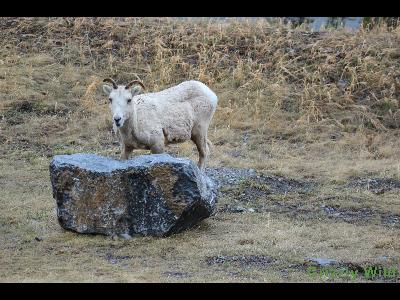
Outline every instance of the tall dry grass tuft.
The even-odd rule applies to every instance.
[[[92,112],[98,111],[98,105],[99,99],[97,99],[97,91],[99,86],[102,81],[98,76],[91,76],[89,80],[89,85],[88,85],[84,94],[81,100],[82,106],[83,106],[85,110]]]

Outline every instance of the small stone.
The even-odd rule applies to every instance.
[[[239,206],[234,208],[233,209],[232,211],[237,213],[246,211],[246,209],[242,207]]]
[[[233,151],[230,153],[232,157],[235,157],[236,158],[241,156],[241,152],[236,150],[234,151]]]
[[[255,211],[253,208],[249,208],[248,211],[252,213],[256,212]]]
[[[164,272],[163,274],[169,277],[173,277],[180,278],[188,277],[189,275],[187,273],[183,272],[171,271],[167,271],[169,272]]]
[[[388,261],[388,257],[386,256],[381,256],[377,257],[377,260],[381,262],[385,262]]]
[[[319,265],[320,266],[325,266],[334,265],[338,263],[339,262],[333,259],[321,258],[307,258],[306,260],[310,262],[313,262]]]
[[[126,240],[128,240],[132,238],[132,236],[126,233],[122,233],[124,234],[120,234],[120,237]]]

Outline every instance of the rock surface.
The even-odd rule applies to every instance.
[[[119,235],[123,234],[136,235],[166,236],[190,228],[213,213],[216,205],[216,194],[215,185],[211,179],[201,172],[191,160],[180,158],[174,158],[167,154],[147,155],[138,156],[132,160],[123,161],[91,154],[74,154],[72,155],[58,155],[53,158],[49,166],[54,199],[56,200],[58,221],[63,228],[81,233],[96,233],[108,235]]]

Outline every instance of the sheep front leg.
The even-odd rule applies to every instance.
[[[128,160],[129,158],[129,156],[133,150],[133,147],[130,147],[123,144],[122,147],[121,156],[121,160]]]
[[[204,148],[206,147],[204,146],[202,146],[204,147],[199,150],[199,160],[198,165],[200,170],[204,171],[207,159],[207,153]]]

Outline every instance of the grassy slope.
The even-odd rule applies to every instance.
[[[200,79],[219,94],[219,106],[209,132],[213,144],[210,166],[250,167],[291,178],[319,182],[317,190],[307,196],[289,195],[275,199],[274,195],[258,200],[267,204],[274,199],[289,204],[304,202],[308,205],[327,203],[350,209],[368,208],[399,215],[400,211],[397,189],[378,195],[364,189],[355,190],[343,188],[352,177],[400,179],[399,150],[400,115],[399,110],[399,33],[382,30],[353,34],[342,32],[310,33],[262,23],[187,23],[169,19],[55,19],[41,18],[16,20],[4,18],[0,21],[0,106],[2,117],[0,123],[0,181],[3,191],[0,197],[0,281],[7,281],[281,281],[310,281],[304,271],[289,268],[289,276],[281,270],[310,256],[330,257],[355,263],[374,263],[378,256],[389,256],[391,265],[399,263],[399,230],[375,222],[360,225],[324,217],[294,218],[286,214],[261,212],[252,214],[219,213],[193,230],[167,239],[140,238],[129,241],[115,241],[101,237],[83,236],[62,232],[57,223],[48,175],[48,163],[53,154],[92,151],[100,154],[117,156],[119,151],[112,133],[106,98],[101,93],[101,78],[111,76],[120,82],[126,82],[138,74],[153,92],[187,79]],[[234,264],[206,265],[207,257],[219,255],[251,255],[269,255],[280,261],[264,270],[254,266],[240,267]],[[194,145],[187,143],[170,147],[169,153],[198,159]],[[225,197],[220,203],[229,203],[232,199]],[[33,239],[37,236],[44,238],[40,243]],[[169,276],[166,272],[181,272]]]

